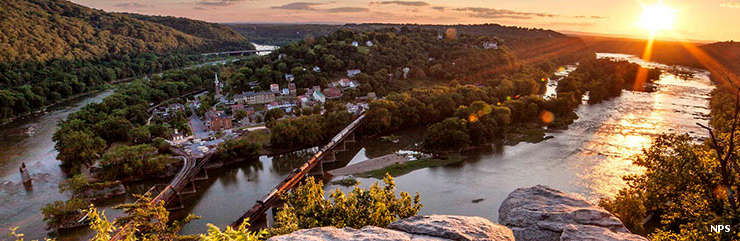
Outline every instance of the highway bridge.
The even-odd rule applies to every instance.
[[[297,168],[290,174],[271,191],[262,198],[256,201],[256,204],[230,226],[237,228],[246,218],[251,222],[255,222],[264,217],[264,213],[279,203],[282,195],[295,187],[314,169],[318,169],[319,172],[323,172],[322,163],[335,161],[334,154],[335,151],[343,151],[347,141],[354,141],[354,133],[363,122],[366,115],[367,114],[363,113],[341,131],[327,144],[316,153],[305,163],[301,167]]]
[[[242,56],[246,54],[253,54],[265,52],[271,52],[274,50],[238,50],[234,51],[227,51],[219,52],[203,53],[200,55],[205,56],[213,56],[226,55],[231,56],[240,55]]]

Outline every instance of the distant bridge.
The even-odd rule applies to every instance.
[[[271,52],[274,50],[237,50],[235,51],[225,51],[221,52],[203,53],[200,55],[205,56],[212,56],[227,55],[231,56],[236,55],[240,55],[242,56],[246,54],[253,54],[265,52]]]
[[[327,144],[315,154],[305,163],[301,167],[297,168],[290,174],[270,192],[256,202],[257,203],[230,226],[237,227],[247,218],[250,222],[255,222],[263,218],[266,211],[278,204],[282,195],[297,186],[304,177],[311,174],[313,168],[315,173],[323,174],[323,162],[336,162],[335,152],[344,151],[346,142],[355,142],[354,133],[363,122],[366,115],[367,114],[363,113],[341,131]]]

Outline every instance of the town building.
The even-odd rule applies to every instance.
[[[360,44],[356,41],[353,41],[351,44],[353,45],[351,46],[358,47],[359,45]]]
[[[334,82],[333,81],[331,85],[334,87],[338,87],[343,89],[352,88],[357,88],[359,85],[360,84],[356,81],[345,78],[342,79]]]
[[[312,68],[313,72],[321,72],[321,68],[319,66],[315,66]]]
[[[295,83],[290,83],[288,86],[290,96],[291,95],[296,95],[297,93],[297,89]]]
[[[222,97],[222,92],[221,94],[223,87],[223,83],[220,82],[217,73],[215,73],[215,78],[214,82],[215,86],[215,98],[218,99]]]
[[[278,84],[271,84],[270,87],[270,91],[274,93],[280,93],[280,88]]]
[[[290,91],[289,88],[283,88],[281,91],[281,95],[285,96],[290,95]]]
[[[347,75],[350,79],[351,78],[361,73],[361,70],[357,69],[349,69],[351,70],[347,70]]]
[[[230,117],[226,115],[223,111],[209,110],[211,111],[206,112],[207,125],[210,131],[219,131],[233,128],[232,127],[232,121]]]
[[[284,75],[285,79],[286,80],[290,82],[294,81],[295,78],[293,74],[286,74]]]
[[[253,92],[246,92],[234,96],[234,101],[237,103],[250,105],[257,104],[264,104],[269,103],[275,101],[276,98],[274,93],[265,91],[263,92]]]
[[[326,101],[326,96],[320,91],[313,91],[312,96],[312,98],[316,101],[320,102],[321,103],[325,103]]]
[[[323,90],[323,94],[325,95],[327,99],[336,99],[341,97],[342,95],[342,91],[339,89],[335,87],[331,87]]]
[[[367,47],[372,47],[374,45],[372,41],[368,40],[369,41],[365,41],[367,42],[365,43]]]
[[[487,41],[485,42],[484,42],[482,46],[483,46],[484,49],[498,49],[499,47],[498,48],[498,43],[494,41],[494,42]]]

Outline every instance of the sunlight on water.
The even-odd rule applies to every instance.
[[[643,173],[643,168],[632,164],[633,160],[651,145],[653,138],[661,134],[674,133],[682,134],[687,133],[698,140],[707,136],[694,123],[706,123],[706,117],[709,113],[707,107],[709,94],[713,88],[704,73],[697,71],[692,79],[683,79],[667,71],[668,66],[654,63],[647,63],[633,56],[616,54],[599,54],[599,58],[607,58],[617,60],[625,60],[647,67],[662,68],[664,72],[656,83],[660,87],[655,93],[624,91],[622,97],[618,98],[613,115],[600,126],[593,138],[584,145],[585,152],[580,153],[580,159],[597,159],[589,164],[585,164],[583,171],[580,175],[584,186],[591,192],[591,199],[614,196],[621,189],[627,184],[621,177]]]

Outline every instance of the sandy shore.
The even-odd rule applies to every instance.
[[[383,156],[377,158],[371,159],[358,163],[354,164],[341,168],[329,171],[328,173],[334,176],[343,176],[357,174],[371,171],[380,169],[396,164],[404,163],[409,161],[409,158],[403,155],[397,154],[391,154]]]

